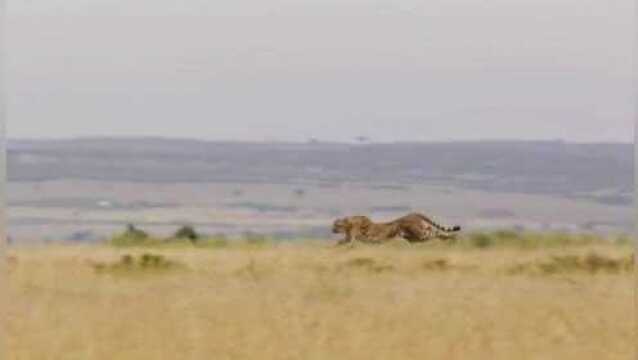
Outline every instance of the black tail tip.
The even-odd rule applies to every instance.
[[[461,231],[461,226],[455,226],[451,229],[456,232],[458,231]]]

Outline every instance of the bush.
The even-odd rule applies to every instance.
[[[148,233],[142,230],[137,228],[132,224],[128,224],[126,230],[124,234],[129,237],[131,238],[144,239],[148,239],[149,237]]]
[[[188,226],[183,226],[177,230],[174,236],[175,239],[186,240],[188,240],[192,242],[192,243],[196,243],[200,238],[200,236],[192,226],[186,225]]]
[[[115,236],[110,240],[110,244],[114,246],[139,246],[153,244],[158,243],[158,241],[153,239],[144,231],[137,228],[133,225],[129,224],[124,232]]]

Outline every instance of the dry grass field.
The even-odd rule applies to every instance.
[[[390,244],[381,246],[332,247],[328,242],[229,245],[196,249],[184,246],[145,248],[83,247],[51,247],[12,249],[10,269],[10,317],[9,338],[10,360],[62,359],[66,360],[215,359],[292,359],[315,360],[348,359],[508,359],[597,359],[634,359],[633,288],[629,246],[595,244],[531,249],[508,247],[463,248],[459,246]]]

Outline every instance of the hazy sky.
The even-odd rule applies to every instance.
[[[575,141],[633,141],[632,57],[633,0],[425,0],[24,0],[8,1],[9,133],[11,137],[63,137],[93,135],[166,136],[240,140],[350,140],[359,134],[379,141],[517,138],[526,139],[563,139]]]

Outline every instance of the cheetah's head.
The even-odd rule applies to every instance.
[[[333,224],[332,231],[335,234],[345,233],[349,227],[349,222],[348,218],[341,218],[336,220],[335,220]]]
[[[342,233],[346,233],[354,228],[366,229],[373,223],[368,217],[364,216],[352,216],[338,219],[334,222],[332,231],[336,234]]]

